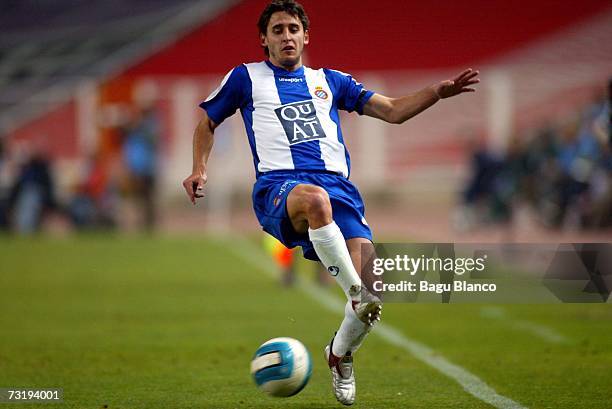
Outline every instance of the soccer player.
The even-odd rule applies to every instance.
[[[442,81],[408,96],[389,98],[366,89],[349,75],[332,69],[313,69],[302,65],[302,53],[309,40],[309,20],[302,6],[293,0],[274,0],[263,11],[258,21],[260,43],[267,57],[265,61],[240,65],[232,69],[223,79],[220,85],[200,106],[205,112],[194,133],[192,173],[182,183],[192,203],[203,196],[202,190],[207,180],[207,161],[212,148],[215,128],[240,108],[253,156],[257,180],[252,194],[254,211],[262,227],[289,248],[301,246],[306,258],[320,260],[342,288],[347,297],[344,319],[325,352],[332,375],[333,390],[338,401],[349,406],[355,401],[355,379],[353,371],[353,355],[374,323],[379,320],[382,306],[380,299],[367,290],[360,277],[362,246],[364,258],[373,256],[372,233],[365,219],[363,202],[357,189],[349,180],[350,160],[340,125],[338,110],[354,111],[395,124],[400,124],[431,106],[439,100],[474,90],[470,86],[478,82],[478,71],[466,70],[452,80]]]

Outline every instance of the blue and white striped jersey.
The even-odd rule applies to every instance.
[[[263,173],[276,170],[324,170],[339,173],[348,178],[350,171],[350,157],[343,140],[338,110],[355,111],[362,115],[364,104],[374,95],[346,73],[328,69],[315,70],[304,66],[291,72],[275,66],[268,61],[256,63],[243,64],[233,69],[225,76],[220,85],[200,106],[217,125],[240,109],[253,156],[257,176]]]

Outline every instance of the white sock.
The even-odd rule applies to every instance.
[[[352,308],[350,300],[348,301],[345,307],[345,317],[340,326],[334,338],[332,348],[332,352],[335,356],[342,357],[350,350],[352,354],[359,348],[365,337],[373,327],[359,320]]]
[[[330,274],[332,274],[347,296],[350,301],[351,295],[355,295],[359,294],[361,287],[361,280],[354,267],[343,235],[336,223],[332,221],[332,223],[316,229],[308,229],[309,237],[318,256]]]

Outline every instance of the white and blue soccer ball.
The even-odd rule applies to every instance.
[[[282,397],[288,397],[299,393],[306,385],[310,378],[312,370],[312,362],[309,352],[301,342],[292,338],[282,337],[268,340],[258,348],[251,362],[250,370],[257,387],[271,396]]]

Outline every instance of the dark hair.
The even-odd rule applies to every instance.
[[[260,35],[261,34],[267,35],[267,28],[272,14],[279,12],[285,12],[301,21],[304,31],[308,30],[309,26],[309,20],[302,5],[293,0],[273,0],[263,11],[257,23]],[[267,47],[264,47],[265,54],[269,56],[269,51]]]

